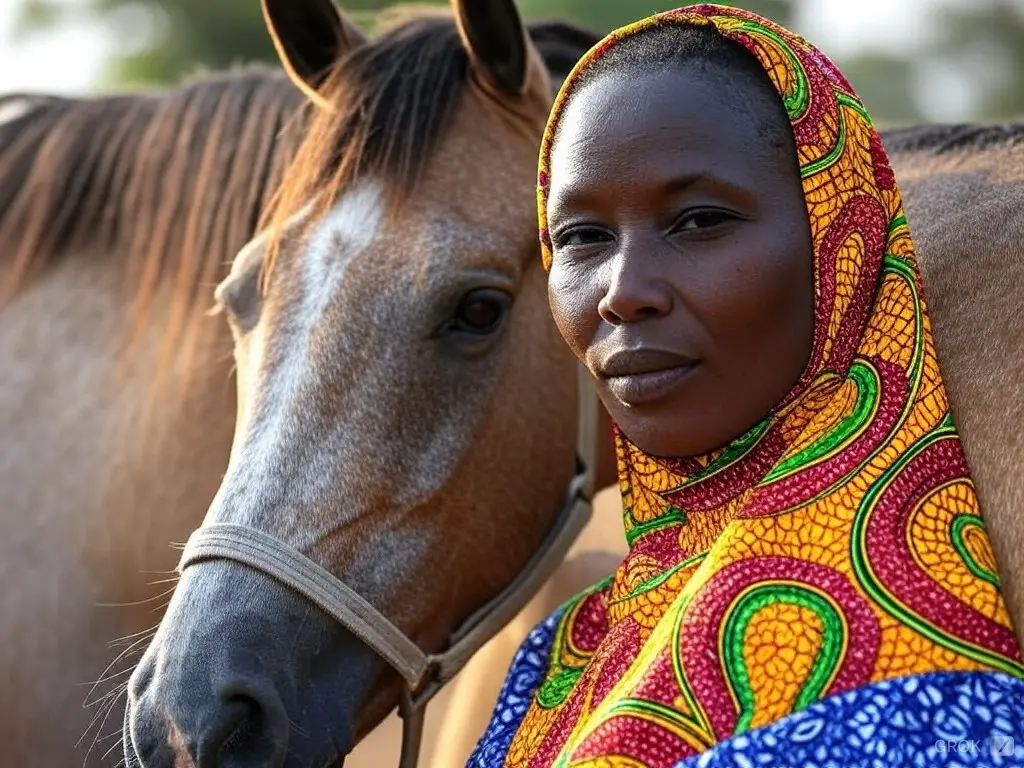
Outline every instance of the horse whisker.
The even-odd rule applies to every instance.
[[[156,631],[159,625],[155,625],[151,627],[134,633],[132,633],[125,635],[108,643],[108,647],[114,647],[143,636],[151,637]]]
[[[121,690],[119,695],[110,698],[108,704],[97,712],[91,720],[85,731],[75,745],[80,746],[90,731],[95,729],[96,733],[83,759],[83,764],[86,763],[97,743],[100,731],[105,727],[111,713],[114,709],[122,694],[127,693],[127,684]]]
[[[106,761],[111,755],[121,744],[120,738],[122,735],[121,729],[112,733],[108,738],[117,737],[111,745],[101,756],[101,761]],[[124,765],[124,759],[123,754],[114,768],[120,768],[120,766]]]
[[[171,587],[161,593],[139,600],[131,602],[113,603],[95,603],[96,607],[103,608],[120,608],[137,607],[166,597],[172,593],[175,587]]]
[[[130,675],[134,671],[134,666],[111,673],[92,683],[93,689],[97,686],[101,684],[114,681],[126,675]],[[103,701],[110,695],[110,691],[93,700],[87,700],[81,705],[85,708],[90,708]],[[83,685],[88,685],[88,683],[84,683]]]
[[[151,613],[157,613],[162,614],[169,604],[170,600],[169,599],[151,609]]]
[[[99,679],[91,683],[84,683],[81,685],[92,685],[85,698],[87,703],[98,686],[107,679],[111,669],[127,655],[151,638],[144,636],[139,638],[120,652],[114,660],[110,662],[101,674]],[[155,627],[153,631],[155,635]]]
[[[139,573],[145,575],[157,575],[164,576],[173,577],[177,578],[178,574],[177,569],[163,570],[150,570],[146,569],[144,570],[140,570]]]
[[[160,579],[148,582],[148,586],[156,586],[169,583],[176,583],[180,580],[180,576],[176,573],[168,578]]]

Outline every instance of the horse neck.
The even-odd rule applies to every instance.
[[[113,102],[136,112],[116,128],[121,143],[92,158],[84,176],[67,175],[67,180],[22,169],[21,188],[0,219],[0,242],[24,244],[34,216],[62,214],[59,248],[44,249],[55,241],[38,240],[35,262],[9,300],[0,306],[0,364],[6,375],[0,398],[0,454],[17,457],[0,468],[0,487],[16,489],[5,502],[0,528],[33,518],[53,534],[53,555],[95,590],[94,600],[125,603],[150,594],[139,574],[173,567],[176,554],[166,542],[183,540],[200,522],[227,464],[236,415],[230,334],[223,318],[210,316],[213,287],[223,277],[236,251],[252,236],[262,209],[295,150],[294,143],[277,137],[302,100],[284,78],[265,75],[226,107],[217,106],[233,87],[221,80],[193,85],[161,95],[77,101],[78,109],[94,119]],[[63,183],[85,189],[71,211],[59,209]],[[37,152],[67,141],[65,120],[38,143]],[[10,260],[0,264],[0,284],[20,266]],[[119,611],[126,630],[141,629],[130,611]],[[151,622],[151,605],[141,607],[139,621]],[[64,109],[73,118],[71,101],[53,101]],[[0,178],[0,198],[11,178]],[[90,130],[88,116],[76,130]],[[191,135],[178,141],[174,131]],[[232,126],[231,117],[247,118]]]
[[[224,274],[233,256],[251,237],[286,164],[293,158],[302,123],[298,109],[303,99],[282,74],[253,67],[201,80],[161,94],[140,94],[81,99],[40,97],[28,105],[26,114],[0,126],[0,241],[8,246],[0,256],[0,305],[56,264],[73,255],[87,254],[90,259],[115,261],[123,273],[126,296],[135,303],[134,325],[146,324],[149,302],[172,285],[178,309],[166,334],[168,344],[176,344],[185,328],[184,315],[203,303],[208,308],[213,286]]]
[[[889,155],[903,194],[911,234],[914,239],[942,374],[1002,577],[1002,588],[1020,639],[1024,640],[1024,534],[1018,513],[1024,504],[1024,437],[1018,425],[1024,420],[1024,357],[1006,351],[1020,349],[1024,338],[1024,319],[1018,309],[1024,296],[1024,260],[1021,256],[1024,233],[1024,126],[920,127],[916,132],[939,139],[903,147],[895,140]],[[914,139],[916,129],[907,129],[907,138]]]

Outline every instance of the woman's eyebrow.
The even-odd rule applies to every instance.
[[[664,184],[663,191],[667,193],[676,193],[684,191],[699,184],[711,189],[724,192],[732,196],[738,195],[748,198],[751,194],[751,189],[743,184],[716,173],[705,171],[701,171],[671,177]]]
[[[584,183],[558,187],[557,192],[553,189],[548,199],[549,211],[556,212],[567,209],[573,209],[588,206],[599,193],[602,185]],[[709,180],[718,185],[727,184],[721,180],[704,172],[695,172],[672,176],[660,185],[662,192],[670,194],[680,192],[702,181]]]
[[[720,181],[715,177],[703,172],[696,172],[671,177],[663,186],[663,191],[671,193],[684,191],[702,181],[709,180],[717,182]]]
[[[722,191],[731,196],[740,196],[746,198],[750,196],[750,190],[742,185],[717,174],[704,171],[696,171],[671,176],[660,185],[660,191],[665,194],[677,194],[700,184],[705,185],[711,189]],[[587,207],[592,204],[600,189],[599,185],[580,184],[560,187],[557,192],[552,191],[548,200],[550,214]]]
[[[549,195],[548,201],[549,215],[571,210],[588,207],[596,193],[595,188],[578,185],[564,188],[557,194],[553,193]]]

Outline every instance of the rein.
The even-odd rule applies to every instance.
[[[586,370],[578,366],[578,428],[576,468],[550,531],[520,573],[496,596],[469,617],[451,636],[446,651],[427,655],[392,622],[345,583],[289,545],[262,531],[243,525],[215,523],[201,527],[191,535],[178,566],[179,572],[198,562],[222,558],[242,563],[271,577],[305,597],[351,632],[399,673],[405,683],[398,709],[404,725],[399,768],[417,768],[427,703],[468,663],[478,650],[507,625],[555,571],[590,518],[596,455],[597,400]]]

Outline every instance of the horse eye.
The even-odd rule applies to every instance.
[[[461,301],[453,319],[452,330],[478,335],[492,334],[501,325],[511,303],[511,297],[505,292],[489,289],[483,289],[470,292]]]

